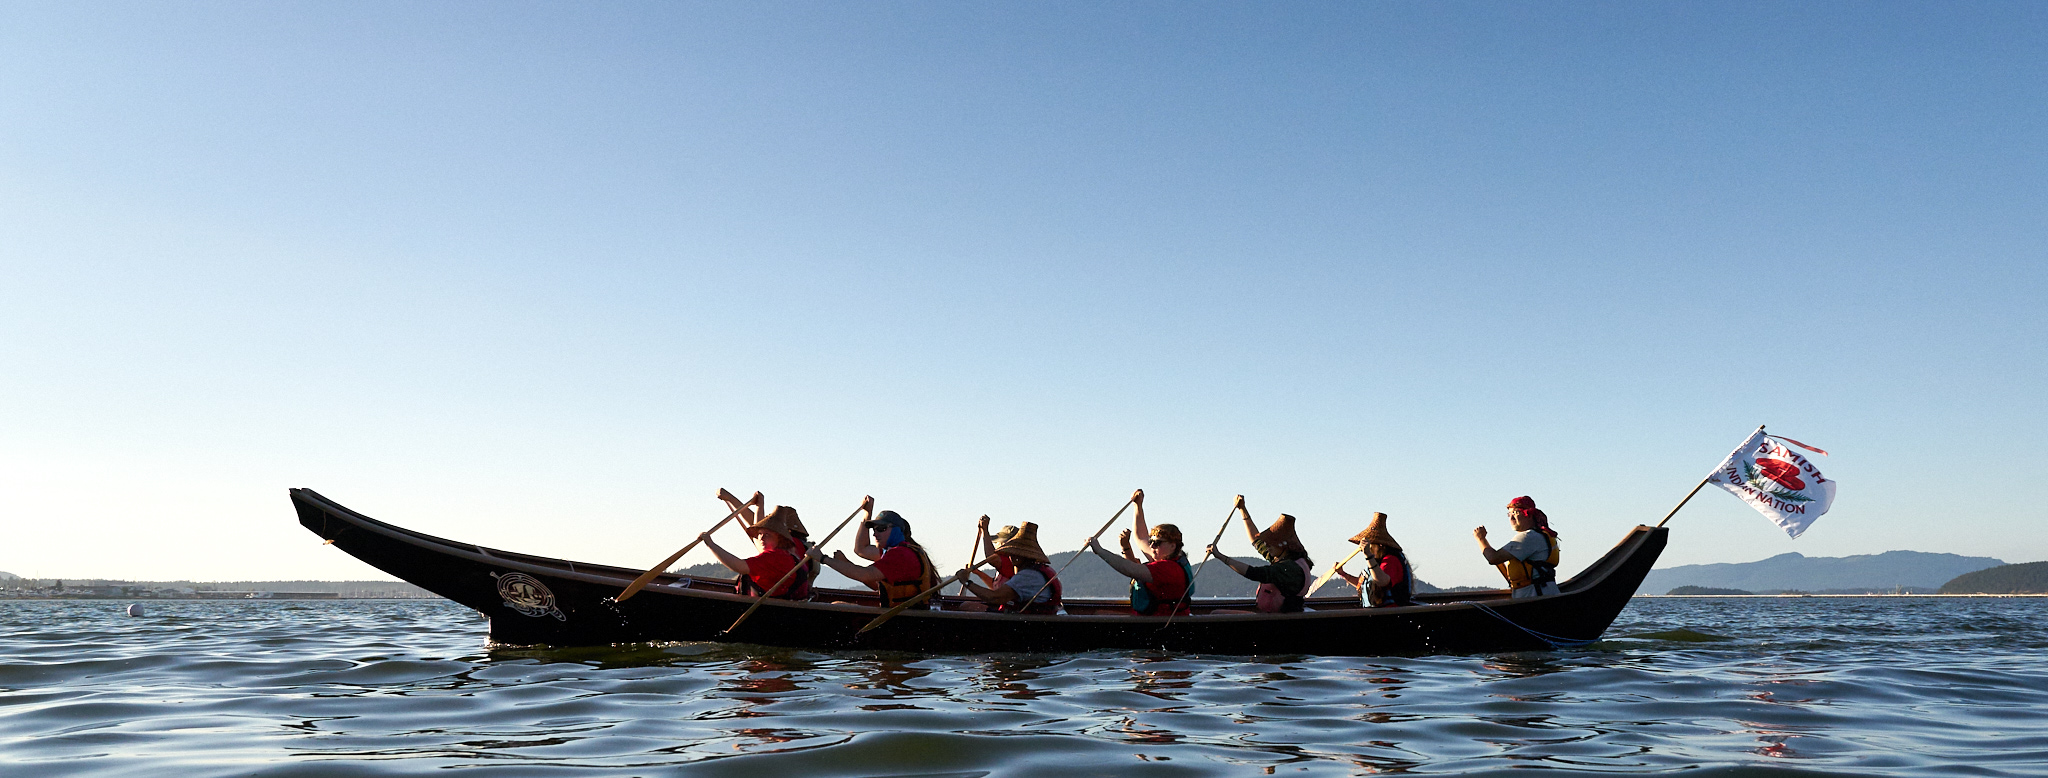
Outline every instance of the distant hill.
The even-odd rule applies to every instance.
[[[2048,562],[2033,562],[1994,567],[1963,574],[1940,586],[1940,592],[1946,594],[2021,594],[2048,593]]]
[[[18,580],[21,578],[14,574],[0,571],[0,580]]]
[[[1653,570],[1639,589],[1645,592],[1667,591],[1682,586],[1738,589],[1761,593],[1792,591],[1818,592],[1835,591],[1891,591],[1901,586],[1932,590],[1963,574],[2005,564],[1999,559],[1901,550],[1879,554],[1838,557],[1808,557],[1793,551],[1755,562],[1689,565]]]

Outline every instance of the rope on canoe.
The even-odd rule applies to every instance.
[[[1533,630],[1516,623],[1485,605],[1474,602],[1473,607],[1544,642],[1554,649],[1573,648],[1579,648],[1596,642],[1597,638],[1581,640],[1566,638],[1547,634]]]

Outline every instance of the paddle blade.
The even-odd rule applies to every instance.
[[[1314,582],[1308,589],[1308,595],[1311,596],[1327,582],[1335,577],[1344,566],[1363,551],[1362,547],[1356,549]]]

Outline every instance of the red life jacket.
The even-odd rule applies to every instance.
[[[1063,586],[1054,569],[1048,563],[1033,563],[1024,565],[1023,569],[1034,570],[1046,578],[1049,597],[1045,602],[1027,604],[1023,602],[1023,598],[1034,597],[1038,592],[1018,591],[1012,586],[1017,598],[1001,606],[1000,612],[1048,615],[1056,614],[1063,606]]]
[[[1149,562],[1145,565],[1152,573],[1152,582],[1142,584],[1134,580],[1132,590],[1133,611],[1139,615],[1153,616],[1166,614],[1170,612],[1180,615],[1190,614],[1188,582],[1194,574],[1183,553],[1172,559]]]

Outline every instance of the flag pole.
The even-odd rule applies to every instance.
[[[1661,528],[1694,496],[1710,481],[1718,470],[1718,465],[1717,469],[1704,478],[1655,526]],[[1761,425],[1757,428],[1758,432],[1764,431],[1766,425]]]

